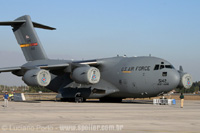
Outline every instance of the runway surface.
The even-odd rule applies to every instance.
[[[0,132],[81,132],[79,131],[88,132],[135,132],[139,133],[148,132],[161,132],[163,133],[168,132],[172,133],[183,132],[193,132],[200,133],[200,101],[185,101],[184,108],[180,108],[180,101],[177,101],[176,105],[153,105],[151,101],[137,101],[137,100],[133,102],[113,103],[87,102],[83,103],[56,102],[52,101],[28,102],[9,102],[9,107],[5,107],[1,106],[0,111]],[[0,101],[0,105],[3,105],[3,101]]]

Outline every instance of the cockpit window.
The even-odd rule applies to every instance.
[[[154,70],[159,70],[159,65],[155,65]]]
[[[171,65],[162,65],[156,64],[154,68],[154,70],[158,70],[166,68],[169,69],[173,69],[175,68]]]
[[[164,65],[162,65],[161,64],[160,69],[163,69],[164,67]]]
[[[171,65],[165,65],[165,68],[173,69],[174,67]]]

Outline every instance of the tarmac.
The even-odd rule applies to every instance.
[[[0,133],[5,132],[30,132],[28,133],[35,132],[87,132],[134,132],[139,133],[148,132],[152,133],[156,132],[167,133],[178,133],[176,132],[185,133],[189,133],[191,132],[196,133],[200,133],[200,101],[194,100],[189,101],[185,100],[184,104],[184,108],[180,108],[180,100],[176,101],[176,105],[153,105],[151,100],[137,100],[133,101],[125,101],[122,103],[103,103],[95,101],[90,101],[82,103],[57,102],[53,101],[22,102],[10,102],[8,107],[0,106]],[[3,101],[0,101],[0,105],[4,105]]]

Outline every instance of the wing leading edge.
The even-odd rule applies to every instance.
[[[17,67],[10,67],[0,68],[0,73],[3,72],[10,72],[17,71],[21,70],[21,67],[19,66],[15,66]]]
[[[35,69],[33,68],[38,69],[43,69],[50,70],[59,69],[63,69],[69,66],[69,64],[57,64],[53,65],[43,65],[33,66],[35,67],[30,69]],[[28,70],[31,68],[28,68],[20,66],[15,66],[17,67],[10,67],[0,68],[0,73],[5,72],[14,72],[24,70]]]

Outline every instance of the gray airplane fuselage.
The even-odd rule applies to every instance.
[[[119,89],[119,92],[115,94],[117,95],[115,96],[132,97],[150,97],[155,96],[161,93],[168,92],[177,87],[180,81],[180,76],[178,72],[173,67],[170,63],[162,59],[157,58],[153,57],[116,57],[117,58],[112,58],[101,60],[102,64],[106,64],[101,67],[100,66],[100,71],[102,71],[102,79],[111,83]],[[154,69],[156,65],[163,66],[172,66],[168,68],[165,67],[161,69],[155,70]]]
[[[78,61],[79,63],[83,63],[90,64],[90,62],[95,62],[96,67],[100,70],[101,76],[99,83],[95,84],[81,84],[74,82],[71,78],[71,73],[62,73],[57,76],[52,73],[52,80],[50,84],[47,88],[62,94],[63,98],[73,98],[77,92],[81,92],[84,98],[97,98],[108,97],[125,98],[129,97],[130,98],[151,97],[156,96],[159,94],[168,92],[175,88],[179,85],[180,79],[180,75],[176,69],[167,61],[159,58],[153,57],[115,57],[111,58],[100,59],[89,61]],[[31,66],[37,66],[57,64],[70,63],[74,63],[71,61],[57,60],[47,60],[43,61],[37,61],[29,62],[22,67],[28,68]],[[94,89],[101,90],[100,92],[93,92]]]

